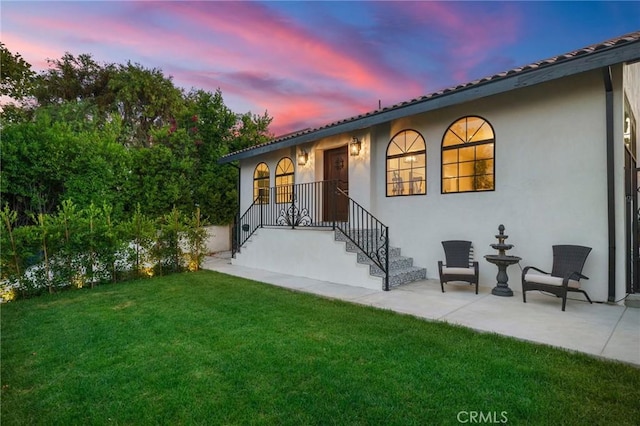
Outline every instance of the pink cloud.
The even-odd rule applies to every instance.
[[[435,29],[439,35],[439,39],[444,41],[443,51],[447,53],[447,65],[453,72],[454,79],[458,82],[466,82],[469,78],[468,74],[471,70],[494,54],[497,49],[515,42],[518,35],[521,18],[516,8],[511,3],[501,3],[496,7],[477,7],[472,3],[416,2],[400,3],[400,5],[408,19],[414,20],[413,25],[428,25]]]
[[[235,38],[238,49],[243,50],[245,46],[251,46],[250,53],[253,57],[253,67],[256,62],[277,73],[280,77],[298,79],[303,76],[320,80],[327,80],[358,90],[386,89],[383,80],[370,68],[293,23],[286,21],[261,5],[253,3],[238,2],[208,4],[208,10],[195,10],[182,3],[164,3],[163,7],[174,15],[200,26],[207,27]]]
[[[376,109],[379,98],[385,106],[428,93],[434,81],[467,81],[469,71],[495,55],[495,50],[512,40],[517,31],[516,16],[502,6],[486,11],[457,3],[415,2],[371,3],[366,7],[377,14],[377,21],[366,31],[341,21],[331,21],[324,31],[310,29],[265,4],[244,2],[168,2],[62,3],[53,8],[16,8],[4,13],[14,25],[38,30],[17,32],[4,31],[3,39],[11,51],[19,51],[37,70],[46,68],[45,58],[60,58],[66,50],[74,54],[91,53],[96,61],[123,63],[130,59],[147,67],[160,68],[178,84],[186,88],[195,87],[211,91],[221,88],[225,99],[232,99],[233,103],[260,113],[266,110],[274,117],[273,130],[292,131],[300,123],[314,126]],[[395,52],[405,41],[423,45],[424,55],[438,55],[438,61],[425,61],[408,50]]]

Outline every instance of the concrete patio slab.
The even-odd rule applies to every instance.
[[[527,303],[523,303],[521,293],[515,292],[514,297],[502,297],[491,295],[490,288],[480,287],[478,296],[471,286],[454,284],[445,286],[445,293],[441,292],[439,281],[433,280],[424,280],[405,285],[387,292],[373,290],[265,271],[230,264],[229,253],[206,258],[203,264],[204,268],[294,290],[412,315],[421,318],[446,322],[467,327],[484,332],[490,332],[538,343],[544,344],[640,366],[640,309],[615,304],[589,303],[579,299],[580,294],[567,302],[566,312],[561,311],[561,299],[536,292],[527,292]]]

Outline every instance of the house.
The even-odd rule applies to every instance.
[[[510,288],[519,292],[521,268],[528,265],[551,269],[553,244],[574,244],[593,247],[583,271],[590,279],[581,283],[594,301],[619,301],[629,293],[640,292],[638,250],[638,216],[637,121],[640,116],[640,31],[378,110],[275,138],[269,142],[226,155],[219,162],[239,164],[240,209],[235,233],[236,243],[235,264],[352,285],[386,290],[407,280],[438,277],[437,262],[444,258],[442,240],[461,239],[473,241],[475,259],[480,261],[480,286],[495,287],[497,268],[482,257],[496,252],[489,246],[495,242],[500,223],[514,248],[508,253],[523,258],[520,263],[508,267]]]

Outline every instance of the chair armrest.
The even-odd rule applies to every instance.
[[[442,275],[442,271],[444,264],[443,266],[443,261],[438,261],[438,266],[439,274]]]
[[[538,268],[531,266],[527,266],[523,269],[522,274],[523,278],[530,269],[532,269],[544,274],[549,275],[551,274]]]
[[[578,272],[575,271],[566,275],[565,280],[573,279],[575,280],[586,279],[588,280],[589,278],[582,274]]]

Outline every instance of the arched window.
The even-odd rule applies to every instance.
[[[411,195],[426,194],[426,146],[425,141],[421,134],[413,130],[403,130],[396,134],[391,140],[387,148],[386,163],[386,196],[392,196]]]
[[[292,160],[286,156],[279,161],[276,167],[275,181],[276,191],[276,203],[290,203],[292,200],[294,177],[294,166]]]
[[[259,163],[256,167],[254,173],[254,200],[259,204],[269,204],[269,169],[266,163]]]
[[[493,129],[489,122],[480,117],[474,116],[468,116],[455,121],[445,132],[442,143],[442,193],[489,191],[495,189],[494,182],[494,147],[495,141]]]

